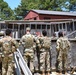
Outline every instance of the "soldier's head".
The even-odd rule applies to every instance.
[[[61,31],[58,33],[58,37],[63,37],[63,32]]]
[[[12,32],[12,30],[10,29],[6,29],[5,34],[8,36],[10,36]]]
[[[26,31],[30,31],[31,30],[29,26],[28,28],[27,26]]]
[[[45,30],[42,31],[43,36],[47,36],[47,31]]]
[[[29,34],[31,30],[30,27],[27,27],[26,30],[26,34]]]

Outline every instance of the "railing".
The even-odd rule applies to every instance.
[[[18,51],[14,53],[15,65],[15,67],[16,75],[32,75],[32,74],[27,65],[23,58],[21,53],[20,53],[19,49],[16,50]]]
[[[76,36],[76,31],[74,31],[66,35],[66,37],[71,38],[75,38]]]

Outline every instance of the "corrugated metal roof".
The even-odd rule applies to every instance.
[[[59,11],[55,11],[43,10],[31,10],[39,14],[43,14],[54,15],[63,15],[72,16],[76,16],[76,13],[70,12],[65,12]]]

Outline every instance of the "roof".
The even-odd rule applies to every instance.
[[[55,11],[43,10],[30,10],[33,11],[39,14],[43,14],[54,15],[63,15],[72,16],[76,16],[76,13],[70,12],[65,12],[59,11]]]

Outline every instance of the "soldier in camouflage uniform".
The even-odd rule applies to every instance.
[[[2,70],[2,51],[1,53],[2,49],[0,46],[0,74]],[[0,39],[4,37],[4,33],[2,32],[0,32]]]
[[[20,42],[23,46],[24,47],[24,51],[22,52],[24,52],[23,56],[25,60],[27,63],[27,64],[29,67],[32,73],[34,72],[34,50],[36,49],[36,45],[40,46],[39,45],[39,39],[38,41],[36,37],[35,39],[35,36],[30,33],[30,28],[28,26],[26,29],[26,34],[22,36],[21,40],[20,41]]]
[[[50,64],[50,57],[51,43],[51,38],[49,37],[47,37],[47,33],[44,29],[44,31],[42,31],[42,34],[43,36],[39,38],[41,44],[40,55],[40,70],[42,73],[42,75],[46,74],[45,73],[46,70],[47,75],[50,75],[50,69],[51,71],[50,67],[51,69]]]
[[[6,36],[4,38],[0,39],[0,46],[2,49],[2,58],[3,56],[2,61],[2,75],[13,75],[14,74],[13,71],[14,64],[13,59],[13,55],[14,51],[16,51],[17,46],[18,48],[18,42],[17,44],[16,40],[11,37],[12,36],[11,31],[10,29],[7,29],[5,33],[6,33]]]
[[[64,72],[65,74],[67,67],[67,62],[68,64],[67,60],[68,56],[68,52],[70,48],[70,43],[67,38],[63,36],[63,32],[61,31],[58,33],[59,39],[57,39],[57,48],[56,46],[57,54],[57,64],[56,62],[57,66],[57,70],[63,73]]]

